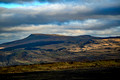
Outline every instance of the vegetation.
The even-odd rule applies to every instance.
[[[99,61],[85,62],[59,62],[51,63],[41,64],[27,65],[14,66],[4,67],[0,67],[0,72],[1,74],[12,73],[20,73],[29,72],[44,71],[59,71],[63,70],[61,71],[66,70],[71,70],[75,69],[73,70],[78,69],[87,70],[97,68],[101,68],[99,69],[103,68],[118,67],[120,67],[120,60],[107,60],[109,61],[105,60],[107,61]]]

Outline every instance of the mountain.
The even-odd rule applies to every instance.
[[[31,35],[23,39],[6,43],[0,44],[0,66],[20,65],[30,64],[43,63],[57,62],[72,61],[88,61],[101,60],[116,59],[120,59],[120,37],[94,37],[89,35],[73,36],[68,36],[53,34],[31,34]]]

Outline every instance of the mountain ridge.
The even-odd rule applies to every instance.
[[[0,43],[0,47],[5,47],[5,45],[8,45],[12,43],[18,44],[17,43],[21,42],[24,43],[22,42],[27,40],[27,44],[28,43],[36,42],[41,40],[44,39],[44,40],[48,38],[50,39],[53,38],[57,38],[61,39],[59,38],[64,39],[66,36],[66,38],[70,38],[83,37],[92,37],[94,36],[87,35],[73,36],[68,36],[56,34],[39,34],[35,33],[37,34],[32,34],[27,37],[22,39],[9,42],[8,42],[1,44]],[[35,40],[33,41],[28,41],[30,39]],[[11,46],[6,46],[9,47]],[[20,45],[19,43],[18,45]],[[53,40],[54,39],[52,39],[52,40]]]
[[[27,37],[23,39],[7,43],[1,44],[0,45],[0,66],[18,65],[30,64],[41,63],[57,62],[72,61],[82,61],[86,60],[88,61],[101,60],[116,59],[120,59],[120,37],[96,37],[88,35],[72,36],[65,36],[53,34],[32,34]]]
[[[33,39],[33,40],[37,41],[38,40],[39,41],[38,39],[45,39],[46,38],[57,37],[64,38],[65,37],[70,38],[83,37],[87,37],[91,38],[89,37],[94,38],[100,39],[113,38],[120,38],[120,36],[112,37],[96,37],[89,35],[85,35],[73,36],[69,36],[57,34],[45,34],[37,33],[33,33],[35,34],[30,34],[28,37],[18,40],[13,41],[0,44],[0,49],[1,49],[6,45],[13,43],[16,43],[14,44],[21,42],[23,40],[27,40],[27,43],[32,43],[32,41],[28,42],[27,38],[28,39]],[[40,38],[37,39],[37,38],[38,36]],[[44,38],[42,38],[42,37],[43,37]],[[19,45],[19,44],[18,43],[18,45]],[[8,47],[9,47],[9,46],[8,45]],[[35,40],[35,39],[36,39],[36,40]]]
[[[94,37],[96,36],[86,35],[82,35],[74,36],[70,36],[58,34],[48,34],[36,33],[32,33],[34,34],[30,34],[28,37],[18,40],[11,41],[9,42],[1,43],[0,45],[9,43],[22,40],[33,36],[58,36],[61,37],[59,36],[64,37]],[[120,36],[116,36],[112,37],[95,37],[98,38],[103,38],[101,39],[110,38],[120,38]]]

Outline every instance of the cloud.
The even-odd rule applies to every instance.
[[[104,19],[104,21],[92,19],[93,20],[87,20],[80,22],[81,21],[76,21],[66,22],[60,25],[54,24],[46,24],[32,25],[34,24],[30,25],[23,25],[12,27],[5,27],[1,28],[0,32],[3,33],[10,33],[23,32],[38,33],[48,33],[46,34],[53,33],[51,34],[56,33],[60,33],[58,34],[66,33],[67,35],[67,32],[69,36],[70,32],[72,34],[78,34],[79,32],[79,35],[84,34],[89,34],[93,35],[93,33],[96,34],[94,33],[98,34],[96,33],[100,32],[99,34],[112,33],[111,31],[114,31],[114,35],[116,30],[117,35],[119,30],[120,30],[120,26],[118,25],[119,26],[114,26],[116,25],[112,22],[118,22],[116,21],[105,21]]]
[[[53,3],[58,2],[65,2],[69,1],[67,2],[72,1],[80,1],[78,0],[0,0],[0,3],[19,3],[19,4],[27,2],[29,2],[27,3],[36,1],[41,2],[49,2]]]
[[[120,26],[120,20],[108,20],[94,19],[87,19],[89,20],[79,21],[73,21],[64,23],[64,25],[69,26],[65,28],[72,29],[78,29],[91,30],[103,30],[111,28],[115,28],[119,26]]]
[[[115,5],[115,7],[111,5],[109,9],[109,7],[103,8],[98,9],[98,7],[90,5],[80,5],[64,4],[47,4],[49,5],[39,6],[24,7],[8,9],[6,8],[0,8],[0,26],[4,26],[2,27],[9,26],[16,26],[24,24],[42,24],[57,23],[61,23],[74,20],[78,20],[95,19],[119,19],[120,17],[120,13],[118,9],[119,7],[120,6],[116,7]],[[112,10],[111,8],[112,6]],[[107,11],[105,10],[107,9]],[[106,14],[105,12],[106,11]]]
[[[62,2],[79,2],[84,3],[85,2],[92,3],[95,2],[93,3],[97,2],[95,3],[102,2],[115,2],[113,1],[117,2],[116,1],[119,2],[120,2],[119,0],[114,0],[114,1],[112,0],[0,0],[0,3],[19,3],[32,2],[36,1],[43,2],[57,3]]]
[[[18,3],[31,2],[36,0],[0,0],[0,3]]]
[[[20,25],[20,26],[15,26],[15,27],[4,27],[4,28],[1,28],[0,32],[2,32],[2,33],[5,32],[5,33],[9,33],[9,32],[24,32],[25,31],[27,32],[28,31],[29,32],[29,31],[40,31],[40,30],[44,30],[44,29],[57,28],[58,27],[58,25],[52,25],[52,24],[49,24],[49,25]],[[2,31],[3,31],[3,32]]]
[[[72,36],[71,35],[75,36],[78,35],[86,35],[90,34],[88,35],[99,36],[119,36],[120,34],[120,26],[112,28],[109,28],[101,30],[100,29],[98,30],[94,30],[90,29],[90,30],[84,28],[84,27],[80,29],[80,27],[78,30],[78,26],[76,27],[77,24],[79,24],[74,22],[71,24],[72,23],[67,24],[69,23],[61,25],[50,24],[42,25],[24,25],[13,27],[8,27],[2,28],[2,31],[0,31],[1,32],[0,35],[0,43],[11,41],[24,38],[33,33],[37,33],[52,34],[57,34],[68,35]],[[84,22],[87,22],[90,24],[91,23],[92,24],[91,22],[95,22],[96,21],[94,21],[90,20],[92,21],[89,23],[89,21],[87,21],[83,22],[83,24],[82,23],[81,21],[82,26],[83,25],[86,23]],[[76,28],[71,29],[72,24],[74,24],[74,27]],[[87,25],[86,26],[87,28]]]
[[[29,6],[18,7],[10,8],[6,8],[0,7],[0,43],[1,43],[8,39],[8,41],[11,40],[20,39],[25,37],[31,34],[32,33],[37,33],[54,34],[73,35],[88,35],[107,36],[120,35],[120,4],[120,0],[100,0],[97,2],[98,0],[64,0],[64,2],[63,4],[63,0],[39,0],[41,4],[41,1],[45,2],[46,1],[51,3],[47,4],[34,6],[29,5]],[[34,3],[35,0],[0,0],[0,3],[7,3],[9,6],[9,3],[19,3],[20,5],[25,4],[27,3],[25,2],[30,2]]]
[[[87,19],[89,20],[79,21],[75,21],[65,22],[59,25],[57,24],[41,24],[37,25],[31,24],[28,25],[28,24],[16,26],[10,27],[1,27],[0,33],[6,32],[7,33],[14,32],[12,33],[17,32],[32,31],[46,30],[44,31],[53,30],[51,31],[56,30],[62,30],[60,29],[65,30],[96,30],[96,31],[109,29],[114,28],[116,28],[120,26],[120,20],[105,20],[91,19]]]
[[[0,0],[0,3],[19,3],[30,2],[34,1],[45,2],[52,2],[50,3],[57,2],[82,2],[80,1],[85,2],[83,1],[89,2],[94,1],[96,0]]]
[[[26,37],[32,33],[37,33],[52,34],[56,34],[71,35],[69,36],[74,35],[72,36],[81,35],[86,35],[90,34],[88,35],[99,36],[97,35],[102,36],[119,36],[120,34],[120,26],[115,28],[111,28],[103,30],[85,30],[84,28],[82,29],[70,29],[65,27],[69,27],[69,24],[68,26],[66,25],[53,25],[49,24],[47,25],[28,25],[20,26],[16,27],[4,28],[4,34],[3,31],[0,35],[0,41],[2,44],[3,40],[4,39],[8,39],[8,41],[10,40],[14,40],[21,39],[25,37]]]
[[[94,36],[99,36],[97,35],[102,36],[119,36],[120,34],[119,29],[120,31],[120,29],[116,28],[111,28],[113,29],[101,30],[98,31],[94,30],[66,30],[64,33],[64,34],[69,35],[74,35],[72,36],[81,35],[89,35],[87,34]]]
[[[80,6],[76,5],[76,6],[61,4],[52,4],[50,5],[35,7],[24,7],[20,8],[8,9],[3,10],[5,11],[1,10],[4,12],[0,12],[1,13],[0,16],[1,17],[0,22],[1,26],[14,26],[24,24],[43,24],[47,23],[62,22],[66,21],[71,20],[77,19],[80,14],[78,16],[79,11],[83,12],[81,14],[88,11],[85,10],[89,10],[85,7],[87,6]]]

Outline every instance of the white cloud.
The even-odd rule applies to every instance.
[[[51,29],[49,28],[53,29],[51,28],[57,28],[58,26],[59,25],[48,24],[50,25],[45,24],[47,25],[22,25],[14,27],[6,27],[2,28],[2,31],[7,31],[5,32],[13,31],[11,32],[18,31],[37,31],[45,29]]]
[[[9,26],[16,26],[26,24],[48,24],[58,22],[60,23],[69,21],[74,20],[78,20],[95,19],[112,19],[110,20],[115,19],[113,20],[117,19],[117,21],[120,17],[120,15],[117,14],[117,10],[115,11],[113,11],[108,13],[103,10],[107,8],[105,7],[103,8],[104,5],[95,6],[97,5],[95,3],[94,7],[92,4],[74,4],[70,3],[68,4],[62,3],[60,4],[56,3],[54,4],[49,4],[38,6],[21,7],[14,8],[8,9],[6,9],[0,8],[0,18],[1,16],[0,21],[0,25],[4,27]],[[113,5],[109,5],[108,10],[110,11],[109,8],[113,7],[114,9],[114,6]],[[99,11],[100,9],[100,13]],[[115,15],[116,13],[117,15]]]

